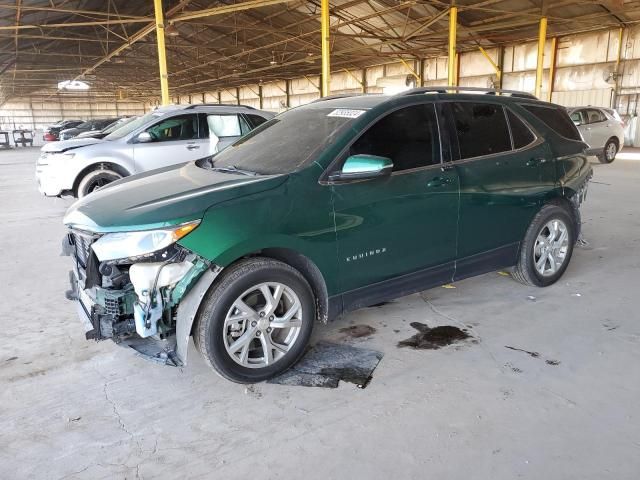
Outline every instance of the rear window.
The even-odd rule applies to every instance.
[[[451,107],[459,148],[460,159],[464,159],[495,154],[512,150],[511,140],[503,106],[493,104],[469,102],[452,102]]]
[[[507,113],[513,141],[513,149],[519,149],[524,147],[535,141],[535,136],[531,131],[514,113],[507,109]]]
[[[551,129],[563,137],[573,140],[581,141],[582,139],[577,129],[567,113],[559,108],[538,106],[526,104],[521,104],[521,106],[534,115]]]

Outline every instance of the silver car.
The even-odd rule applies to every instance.
[[[162,107],[125,124],[102,139],[90,138],[75,139],[47,144],[42,149],[36,167],[36,178],[40,192],[47,196],[59,196],[63,194],[70,194],[80,198],[109,183],[123,177],[194,160],[216,153],[261,124],[272,118],[274,114],[245,106],[200,104]]]
[[[577,107],[569,108],[568,112],[572,120],[580,132],[584,140],[590,147],[587,153],[592,155],[596,155],[601,163],[611,163],[622,148],[624,144],[624,124],[615,110],[604,108],[592,107]]]

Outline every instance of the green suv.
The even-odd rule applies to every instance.
[[[260,382],[291,367],[303,355],[315,321],[327,322],[349,311],[493,270],[512,267],[515,280],[540,287],[554,284],[567,268],[580,228],[579,210],[592,170],[583,152],[586,147],[564,108],[513,91],[456,93],[447,88],[418,88],[393,97],[377,95],[328,98],[282,113],[216,155],[185,164],[122,179],[74,203],[63,220],[70,230],[63,247],[73,259],[69,297],[75,300],[89,339],[108,339],[168,365],[185,365],[190,336],[208,363],[225,378],[238,382]]]

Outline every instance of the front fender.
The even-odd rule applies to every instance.
[[[217,266],[213,266],[204,272],[198,281],[181,299],[177,309],[176,332],[176,354],[183,365],[187,364],[188,345],[192,327],[203,299],[213,283],[222,270],[222,268]]]

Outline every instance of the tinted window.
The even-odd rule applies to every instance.
[[[191,114],[171,117],[163,120],[150,127],[146,130],[151,136],[154,142],[174,141],[179,140],[198,139],[198,119],[196,114]]]
[[[258,126],[267,121],[266,119],[258,115],[250,114],[245,115],[247,116],[253,127],[254,128]]]
[[[513,142],[513,148],[518,149],[527,146],[535,140],[535,136],[530,130],[514,113],[507,109],[507,114]]]
[[[586,111],[587,116],[588,120],[587,123],[597,123],[606,121],[606,117],[600,110],[590,109]]]
[[[451,103],[452,114],[459,147],[460,159],[470,158],[500,153],[511,150],[511,140],[503,107],[499,105],[468,102]]]
[[[440,155],[437,124],[433,104],[423,104],[403,108],[392,113],[383,118],[376,123],[352,145],[349,155],[368,154],[391,158],[394,164],[393,172],[440,163]]]
[[[524,104],[520,105],[534,115],[552,130],[568,139],[581,141],[580,135],[577,129],[569,117],[566,111],[553,107],[547,107]]]

